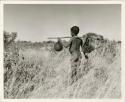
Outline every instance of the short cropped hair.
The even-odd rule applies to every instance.
[[[75,26],[71,27],[71,32],[72,32],[77,35],[79,32],[79,27],[78,26]]]

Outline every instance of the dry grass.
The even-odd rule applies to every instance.
[[[29,97],[30,98],[120,98],[121,96],[121,89],[120,91],[121,85],[120,87],[121,79],[121,74],[120,51],[120,46],[116,43],[114,44],[110,42],[111,43],[108,43],[96,50],[89,54],[89,59],[87,62],[84,58],[84,55],[82,61],[80,68],[81,68],[81,73],[78,73],[82,75],[80,75],[79,80],[72,85],[68,85],[69,77],[70,77],[68,73],[70,72],[70,55],[69,55],[67,50],[60,52],[52,59],[52,61],[54,63],[49,62],[49,66],[53,66],[54,67],[48,67],[54,69],[54,70],[56,74],[54,77],[47,78],[47,79],[44,84],[36,90],[33,91]],[[55,61],[56,64],[54,64]],[[112,49],[111,47],[112,45]],[[59,60],[60,58],[60,62]]]
[[[121,54],[121,48],[119,43],[110,41],[104,43],[99,47],[93,51],[89,54],[88,53],[89,59],[85,60],[84,56],[82,54],[82,62],[80,68],[79,78],[77,82],[76,82],[71,85],[68,84],[69,79],[70,65],[70,55],[67,48],[60,52],[55,52],[51,50],[48,50],[44,48],[39,49],[29,49],[21,50],[19,51],[18,62],[17,60],[13,61],[11,57],[13,56],[5,57],[5,64],[4,62],[5,68],[4,77],[8,79],[4,81],[4,94],[5,98],[120,98],[121,96],[121,89],[120,91],[121,85],[121,63],[120,59],[121,57],[120,52]]]

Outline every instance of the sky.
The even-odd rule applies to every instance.
[[[93,32],[104,36],[104,38],[107,38],[111,40],[121,40],[121,5],[119,4],[5,4],[4,7],[4,30],[8,31],[9,32],[17,32],[18,34],[18,38],[16,38],[20,40],[33,41],[38,41],[36,42],[47,40],[47,37],[51,37],[70,36],[70,28],[73,26],[79,26],[80,29],[79,36],[81,36],[89,32]]]

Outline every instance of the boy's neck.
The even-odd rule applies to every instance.
[[[75,36],[71,36],[73,37],[77,37],[77,35],[73,35]]]

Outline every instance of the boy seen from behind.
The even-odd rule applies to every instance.
[[[79,27],[75,26],[73,26],[73,28],[72,26],[70,30],[71,32],[71,38],[68,44],[66,45],[62,45],[65,47],[69,47],[69,51],[71,55],[71,61],[70,59],[71,63],[71,67],[70,80],[69,84],[71,85],[72,84],[76,81],[77,81],[78,77],[78,73],[81,62],[81,58],[82,58],[80,50],[80,46],[82,48],[83,43],[81,38],[80,38],[77,36],[79,32]],[[61,41],[61,39],[57,39],[60,41]]]

